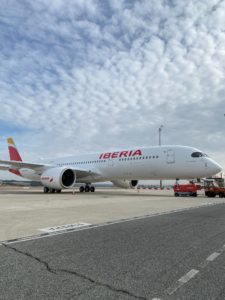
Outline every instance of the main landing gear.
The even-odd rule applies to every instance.
[[[44,187],[43,192],[46,193],[61,193],[61,189],[54,189],[46,187]]]
[[[95,192],[95,187],[93,186],[91,186],[87,184],[85,186],[81,186],[79,189],[80,192]]]
[[[84,186],[80,186],[79,191],[82,192],[95,192],[95,187],[93,186],[89,186],[91,185],[87,184]],[[46,193],[61,193],[61,189],[54,189],[46,187],[44,187],[43,192]]]

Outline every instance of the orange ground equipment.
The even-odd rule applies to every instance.
[[[197,195],[197,190],[201,189],[201,186],[193,183],[188,183],[190,184],[175,184],[173,190],[174,188],[174,195],[175,197],[182,196],[191,196],[196,197]]]

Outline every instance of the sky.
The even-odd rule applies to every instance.
[[[0,158],[8,159],[6,138],[10,136],[14,138],[24,160],[34,161],[40,158],[56,157],[107,150],[154,145],[158,145],[158,128],[163,124],[162,137],[162,144],[177,144],[197,147],[208,154],[225,168],[225,30],[225,0],[219,0],[141,0],[34,0],[0,0]],[[0,172],[0,178],[7,177],[4,173]]]

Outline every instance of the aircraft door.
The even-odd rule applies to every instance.
[[[167,164],[174,164],[175,162],[175,151],[170,149],[168,150],[167,151],[166,156],[166,160]]]
[[[108,165],[109,167],[113,167],[114,165],[114,160],[112,159],[108,159]]]

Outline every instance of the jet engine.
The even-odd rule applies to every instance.
[[[41,182],[43,185],[43,186],[53,189],[72,188],[76,181],[76,174],[74,170],[68,168],[62,167],[54,167],[56,168],[52,168],[48,169],[42,173],[41,178]]]
[[[116,180],[112,181],[113,184],[118,187],[126,189],[133,189],[137,186],[138,182],[138,180],[128,180],[122,179],[124,180]]]

